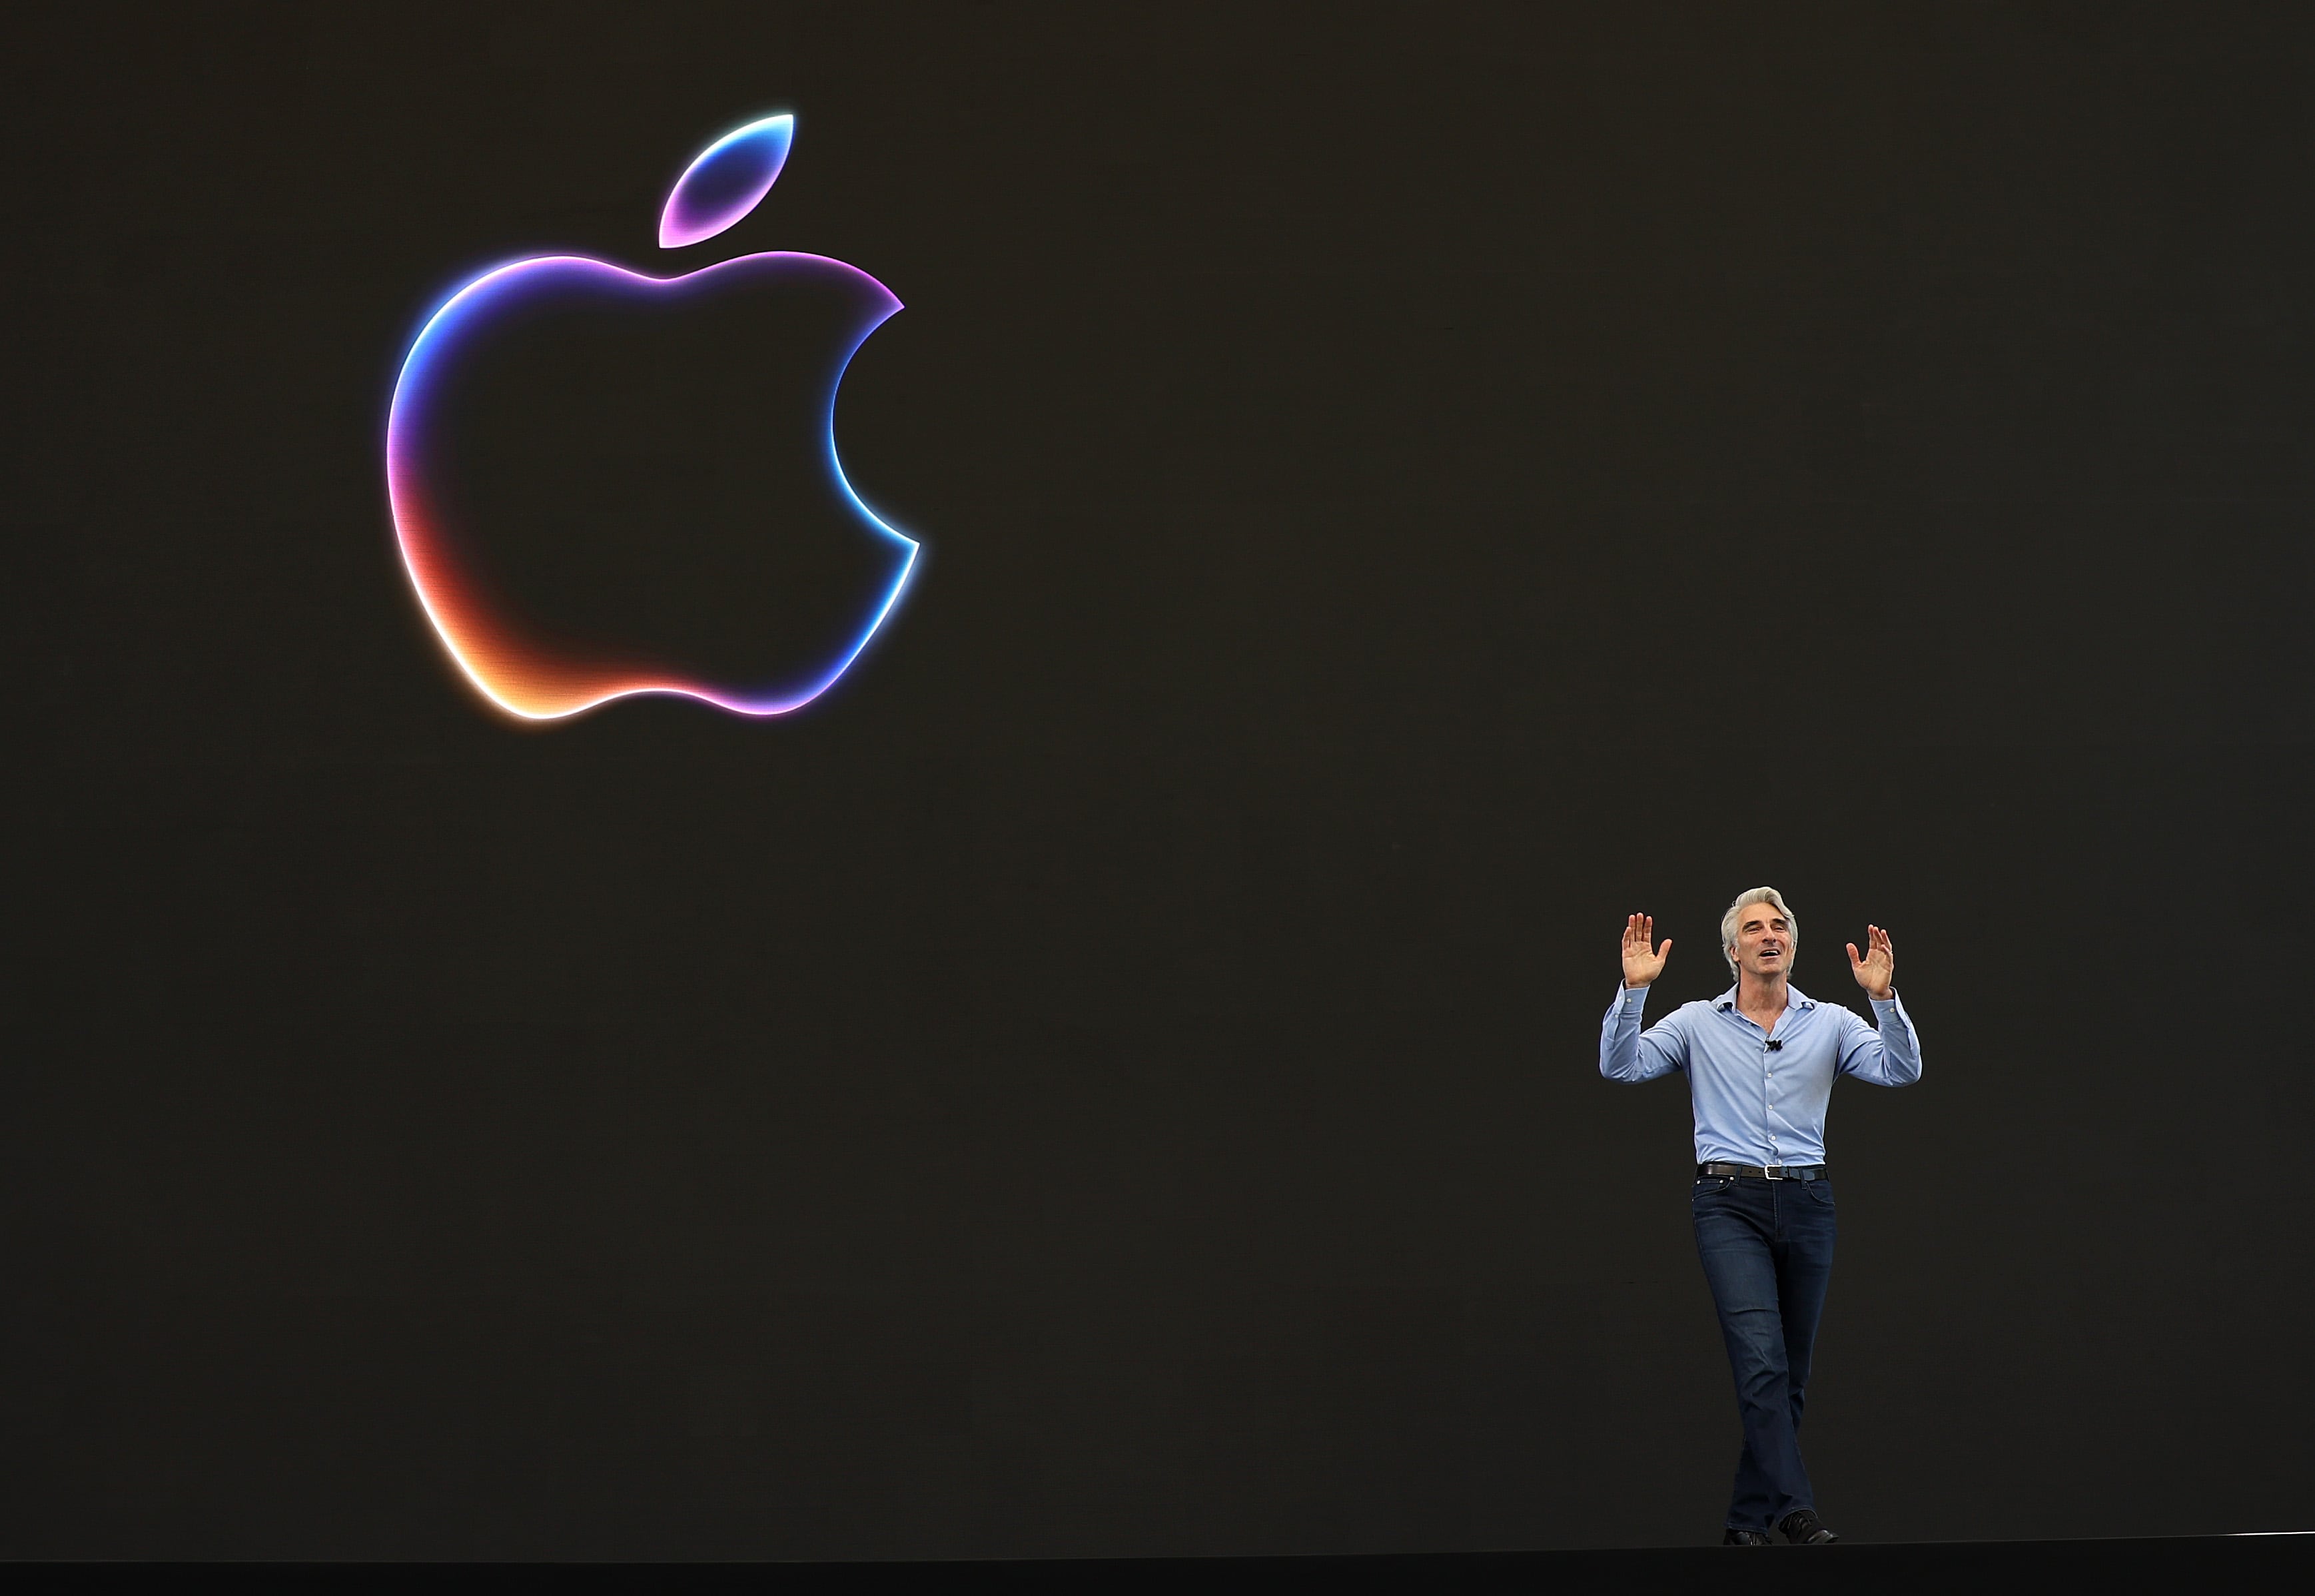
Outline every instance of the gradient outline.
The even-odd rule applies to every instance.
[[[399,372],[388,416],[386,443],[388,490],[398,546],[421,607],[457,668],[484,697],[510,714],[537,722],[563,718],[621,697],[657,693],[692,697],[734,714],[760,717],[786,714],[814,700],[841,677],[880,628],[913,574],[920,545],[875,515],[855,492],[841,466],[834,438],[834,405],[844,376],[861,344],[902,305],[888,288],[858,268],[825,257],[793,252],[769,252],[727,260],[674,278],[656,278],[582,256],[543,256],[506,262],[466,283],[430,317],[414,340]],[[889,301],[889,309],[865,326],[838,365],[829,392],[822,432],[827,462],[838,492],[874,529],[905,546],[909,553],[887,593],[859,635],[825,674],[802,693],[761,699],[729,696],[674,678],[634,680],[603,690],[577,684],[601,673],[554,666],[541,650],[483,615],[477,596],[460,590],[456,555],[444,540],[409,450],[409,432],[422,413],[427,377],[452,332],[508,289],[519,287],[520,274],[553,268],[592,270],[661,287],[700,279],[737,263],[790,259],[836,267],[865,280]]]
[[[428,317],[404,358],[390,402],[386,432],[386,474],[397,545],[420,607],[457,669],[487,700],[512,715],[535,722],[562,719],[622,697],[653,694],[693,697],[732,713],[759,717],[785,714],[815,700],[841,677],[879,630],[912,577],[921,545],[879,518],[852,489],[835,445],[833,412],[843,378],[861,345],[903,305],[885,285],[847,262],[796,252],[770,252],[725,260],[677,277],[656,278],[582,256],[541,256],[502,263],[467,281]],[[908,549],[888,591],[857,637],[828,670],[803,693],[756,699],[722,695],[680,680],[647,678],[599,690],[602,672],[555,661],[550,650],[486,616],[479,596],[460,587],[455,552],[443,536],[408,447],[412,417],[422,416],[425,379],[439,352],[436,341],[517,282],[519,274],[558,268],[599,270],[661,288],[695,281],[736,264],[771,261],[807,262],[848,272],[872,287],[887,303],[883,314],[867,323],[838,364],[829,385],[822,430],[827,465],[838,492],[871,528]],[[717,235],[753,210],[777,179],[793,143],[794,115],[782,113],[743,125],[707,146],[678,179],[661,217],[661,247],[676,247]],[[764,164],[760,185],[712,226],[684,231],[697,223],[676,216],[695,180],[705,168],[744,156]]]

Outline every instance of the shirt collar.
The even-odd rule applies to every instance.
[[[1787,983],[1788,1006],[1795,1010],[1807,1010],[1817,1006],[1815,1000],[1809,998],[1800,990]],[[1739,987],[1733,985],[1713,1002],[1716,1009],[1734,1010]]]

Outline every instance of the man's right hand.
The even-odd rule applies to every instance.
[[[1647,915],[1635,914],[1628,918],[1621,945],[1621,954],[1625,986],[1628,988],[1645,988],[1660,976],[1666,963],[1672,940],[1667,938],[1652,952],[1653,919]]]

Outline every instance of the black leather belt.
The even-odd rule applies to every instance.
[[[1697,1166],[1699,1176],[1736,1176],[1772,1180],[1813,1180],[1824,1178],[1827,1173],[1826,1166],[1822,1165],[1771,1166],[1752,1166],[1729,1163],[1703,1163]]]

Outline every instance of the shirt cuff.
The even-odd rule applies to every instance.
[[[1897,995],[1893,986],[1890,997],[1885,999],[1868,998],[1868,1002],[1877,1015],[1885,1016],[1897,1011],[1898,1007]]]

